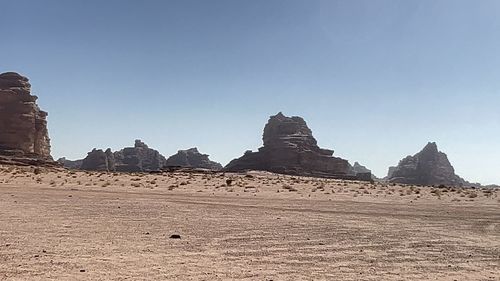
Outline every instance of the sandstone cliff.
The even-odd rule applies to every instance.
[[[15,164],[19,162],[18,164],[55,164],[50,154],[50,141],[47,126],[47,112],[41,110],[36,103],[38,97],[31,94],[31,87],[28,78],[13,72],[0,73],[0,162],[7,162],[11,161]]]

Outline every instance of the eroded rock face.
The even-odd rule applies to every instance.
[[[161,169],[165,165],[166,161],[165,157],[155,150],[148,147],[146,144],[139,140],[136,140],[134,147],[128,147],[114,153],[116,171],[129,172],[143,172],[156,171]]]
[[[56,161],[59,163],[64,167],[70,169],[80,169],[82,165],[83,161],[83,159],[77,160],[71,160],[67,159],[64,157],[60,158]]]
[[[164,167],[166,160],[158,151],[150,148],[140,140],[136,140],[134,147],[128,147],[114,153],[109,147],[105,152],[101,149],[94,149],[89,153],[85,159],[81,160],[70,161],[63,158],[59,160],[66,166],[64,167],[92,171],[103,171],[138,172],[142,172],[157,171]],[[78,168],[78,163],[82,163]]]
[[[83,170],[92,171],[115,171],[115,162],[113,154],[109,148],[105,151],[101,149],[94,149],[88,153],[87,157],[83,160],[80,168]]]
[[[13,72],[9,72],[0,74],[0,155],[16,158],[20,160],[25,159],[42,162],[55,163],[50,154],[50,141],[47,128],[47,112],[41,110],[36,103],[37,97],[31,94],[31,87],[28,78]]]
[[[392,178],[393,173],[397,170],[397,167],[395,166],[390,166],[388,169],[388,174],[386,178],[386,179],[391,178]]]
[[[368,181],[377,180],[377,178],[376,176],[372,174],[371,170],[362,165],[357,162],[356,162],[351,166],[350,167],[350,173],[356,175],[357,179],[360,180]]]
[[[418,153],[412,156],[408,156],[400,161],[397,167],[390,169],[390,173],[388,176],[388,181],[397,183],[421,185],[435,185],[458,186],[462,186],[467,184],[467,182],[455,174],[454,168],[450,163],[445,153],[439,151],[435,142],[430,142]]]
[[[247,151],[243,156],[230,162],[223,170],[230,171],[261,170],[285,174],[311,176],[326,176],[331,177],[348,175],[350,172],[350,166],[347,160],[332,156],[334,151],[326,149],[319,148],[316,141],[306,123],[301,117],[286,117],[281,112],[274,116],[271,116],[264,129],[263,140],[264,146],[260,148],[258,152]]]
[[[361,173],[371,173],[371,170],[362,165],[357,162],[356,162],[352,165],[351,170],[352,172],[356,174]]]
[[[174,166],[194,168],[200,168],[214,170],[220,170],[223,168],[221,164],[210,160],[209,155],[200,153],[197,148],[191,148],[186,150],[179,150],[177,154],[173,155],[166,160],[166,166]]]

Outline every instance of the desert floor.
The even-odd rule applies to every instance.
[[[259,172],[244,174],[207,174],[185,173],[139,174],[93,173],[25,168],[0,167],[0,280],[393,280],[500,280],[500,191],[405,186],[284,176]],[[180,235],[181,239],[169,238],[174,234]]]

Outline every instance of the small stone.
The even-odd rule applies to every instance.
[[[172,234],[170,237],[170,239],[181,239],[181,236],[178,234]]]

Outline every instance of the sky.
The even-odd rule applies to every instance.
[[[251,0],[156,0],[15,0],[0,0],[0,72],[16,71],[30,78],[33,94],[39,96],[39,106],[47,112],[53,157],[82,158],[94,147],[118,149],[133,145],[135,139],[141,139],[167,157],[180,150],[196,146],[214,160],[225,164],[250,149],[255,150],[262,145],[262,130],[269,117],[281,111],[288,116],[300,116],[305,119],[321,147],[335,150],[335,155],[367,166],[379,177],[385,176],[389,166],[394,166],[405,156],[415,154],[430,141],[436,141],[439,149],[447,154],[457,173],[469,181],[487,184],[500,182],[500,0],[416,0],[412,1],[386,0]]]

